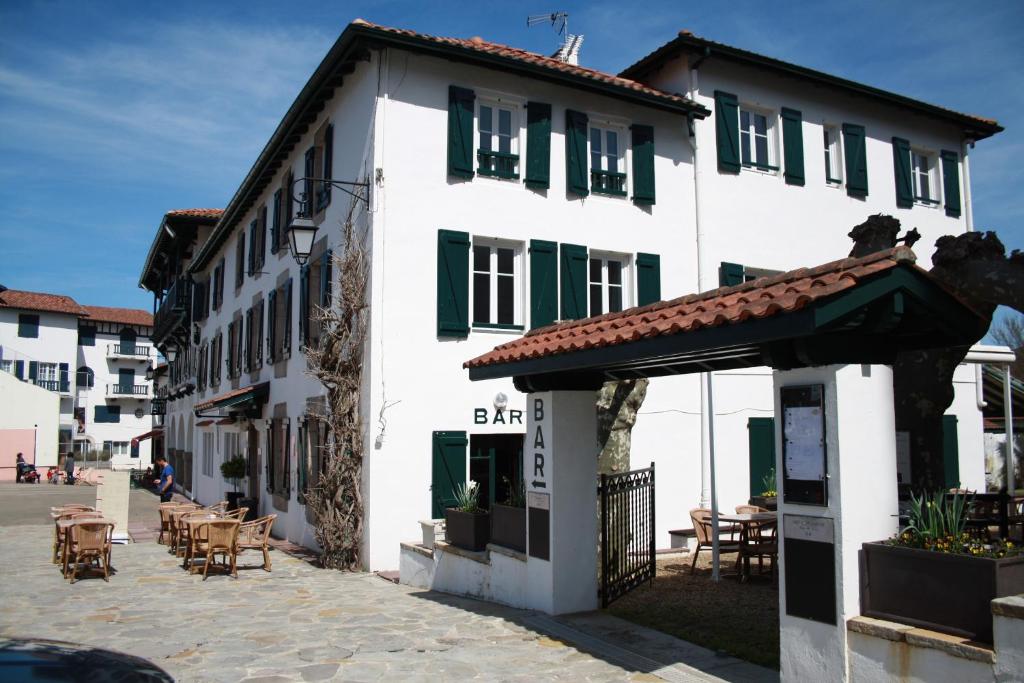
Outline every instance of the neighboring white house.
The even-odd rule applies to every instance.
[[[310,307],[331,301],[331,255],[341,249],[341,224],[351,219],[370,254],[370,320],[361,411],[367,421],[365,476],[365,563],[371,570],[397,567],[400,541],[419,537],[418,519],[441,516],[455,486],[468,478],[481,482],[486,500],[501,500],[520,469],[526,405],[510,379],[469,382],[461,363],[550,322],[611,312],[776,271],[830,261],[849,252],[848,230],[874,212],[910,217],[924,235],[923,256],[937,235],[962,232],[970,226],[962,215],[926,202],[901,210],[895,197],[894,155],[881,136],[900,136],[937,151],[960,148],[965,135],[993,134],[999,126],[863,87],[856,98],[839,86],[774,76],[705,58],[698,89],[669,47],[618,77],[480,39],[444,39],[355,21],[347,27],[300,93],[225,210],[177,210],[164,215],[139,281],[157,297],[154,343],[171,354],[166,422],[167,449],[185,490],[205,504],[220,500],[228,488],[217,467],[225,458],[246,453],[251,467],[246,489],[262,513],[278,513],[274,532],[300,544],[315,545],[301,496],[318,471],[324,430],[314,417],[324,389],[307,374],[303,346],[319,336]],[[685,376],[653,383],[633,434],[633,461],[658,467],[657,543],[668,546],[668,529],[689,525],[688,511],[703,498],[699,379]],[[745,503],[760,477],[757,435],[773,410],[770,370],[754,369],[714,377],[721,507]],[[871,171],[871,190],[863,199],[852,178],[827,182],[816,140],[832,121],[858,123],[874,137],[847,135]],[[308,264],[299,268],[288,248],[285,227],[307,206],[318,231]],[[716,80],[761,111],[768,133],[760,135],[757,122],[739,132],[743,106],[717,119],[721,106],[707,86]],[[961,460],[975,447],[981,460],[981,422],[964,403],[961,424]],[[740,162],[742,140],[757,148],[759,134],[770,153],[752,169]],[[735,164],[719,167],[717,129],[734,144]],[[796,131],[803,145],[801,185],[795,181],[797,155],[783,130]],[[962,466],[966,485],[984,486],[984,469]],[[969,213],[969,187],[956,181],[963,213]],[[975,396],[969,371],[957,392]],[[347,182],[332,188],[316,181],[324,177]]]
[[[144,439],[152,429],[150,410],[151,382],[144,376],[153,356],[153,347],[147,343],[152,327],[152,314],[142,310],[79,305],[71,296],[6,289],[0,292],[0,369],[26,382],[54,393],[59,397],[59,431],[39,435],[40,452],[51,452],[50,439],[53,443],[53,461],[38,464],[57,465],[57,457],[72,452],[84,461],[107,455],[112,466],[132,467],[150,460],[149,444]],[[132,439],[144,437],[138,448],[132,448]]]

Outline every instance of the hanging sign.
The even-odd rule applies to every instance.
[[[780,400],[783,414],[782,435],[783,461],[783,497],[785,502],[827,506],[827,460],[824,405],[824,385],[793,386],[780,389]]]
[[[527,492],[527,516],[528,528],[527,535],[528,555],[537,559],[550,560],[550,517],[551,493],[549,487],[551,449],[550,448],[551,420],[549,406],[550,393],[530,395],[528,406],[529,411],[525,449],[527,454],[523,463],[523,474]]]

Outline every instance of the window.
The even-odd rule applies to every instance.
[[[592,254],[589,261],[589,315],[593,316],[623,310],[626,299],[625,281],[626,263],[625,258],[612,256],[605,257]]]
[[[110,457],[124,456],[129,454],[129,442],[123,441],[103,441],[103,451]]]
[[[517,283],[521,281],[519,275],[522,246],[499,243],[490,244],[476,240],[473,246],[472,293],[473,326],[512,329],[521,329],[520,300],[520,288]]]
[[[838,185],[842,183],[842,175],[841,150],[839,134],[839,129],[835,126],[823,126],[823,132],[824,154],[826,183]]]
[[[79,327],[78,336],[78,346],[95,346],[97,329],[95,326],[83,326],[85,325]]]
[[[214,476],[215,435],[211,432],[204,432],[202,435],[203,450],[202,459],[202,474],[209,477]]]
[[[268,487],[273,493],[287,497],[290,491],[290,481],[289,460],[287,448],[290,441],[290,423],[288,417],[276,417],[271,419],[267,434],[268,456],[267,461]]]
[[[740,107],[740,138],[741,160],[744,167],[767,171],[778,171],[778,166],[774,158],[774,151],[772,143],[773,128],[772,117],[765,113]]]
[[[98,405],[94,407],[94,423],[120,423],[121,406],[114,406]]]
[[[225,432],[223,440],[223,448],[221,460],[222,463],[242,454],[240,446],[240,434],[236,432]]]
[[[282,197],[282,190],[280,188],[274,192],[272,204],[272,214],[270,235],[271,239],[270,251],[273,254],[278,252],[280,243],[281,227]]]
[[[245,248],[245,234],[244,231],[240,234],[236,248],[235,281],[235,288],[241,287],[244,282],[246,253]]]
[[[936,172],[937,166],[933,155],[917,150],[912,150],[911,155],[913,188],[915,201],[931,206],[937,206],[941,203],[938,198],[938,184],[936,180]]]
[[[484,100],[480,102],[478,112],[478,128],[479,142],[477,154],[478,164],[477,172],[481,175],[507,179],[519,179],[519,138],[518,107],[505,102]]]
[[[76,372],[76,383],[79,388],[92,388],[94,385],[94,371],[87,366],[80,366]]]
[[[231,379],[236,377],[235,369],[236,365],[236,350],[238,341],[239,333],[238,329],[240,321],[235,320],[228,324],[227,340],[228,344],[226,361],[227,373],[227,378]]]
[[[210,385],[215,386],[219,385],[221,376],[221,370],[223,339],[222,333],[219,330],[211,342],[210,353]]]
[[[19,314],[18,321],[18,336],[24,338],[39,338],[39,324],[40,316],[36,314]]]
[[[51,383],[56,383],[58,378],[57,371],[57,364],[42,362],[38,364],[37,377],[37,383],[44,382]]]
[[[621,130],[608,127],[590,126],[590,158],[591,188],[593,192],[619,196],[625,196],[627,192],[623,143],[625,138]]]
[[[0,371],[5,372],[10,374],[14,374],[14,361],[8,359],[0,360]]]
[[[225,259],[222,257],[215,268],[213,276],[213,308],[219,310],[223,302],[224,279],[225,267]]]

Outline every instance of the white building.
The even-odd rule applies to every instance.
[[[38,437],[48,453],[53,453],[52,462],[37,461],[37,465],[57,465],[57,456],[72,452],[81,460],[108,459],[112,467],[133,467],[150,462],[150,446],[145,439],[152,430],[152,417],[150,413],[151,385],[145,374],[153,359],[153,347],[147,342],[152,329],[152,315],[142,310],[80,305],[69,296],[7,289],[0,292],[0,369],[21,380],[59,395],[59,432]],[[134,449],[132,440],[144,437]]]
[[[171,362],[166,443],[186,490],[206,504],[221,499],[228,488],[216,466],[226,458],[244,452],[251,462],[247,489],[262,513],[277,512],[276,533],[308,546],[314,543],[300,494],[316,474],[322,431],[311,417],[323,390],[307,373],[303,345],[317,339],[308,306],[331,300],[330,254],[340,248],[341,223],[350,220],[369,237],[371,322],[364,367],[366,564],[371,570],[397,567],[400,541],[419,537],[418,519],[440,516],[455,486],[468,478],[481,482],[487,500],[501,500],[519,468],[525,425],[523,397],[507,379],[469,383],[461,363],[535,327],[636,306],[757,275],[832,260],[849,252],[848,230],[874,212],[909,217],[924,235],[923,257],[936,236],[969,230],[969,190],[961,143],[999,131],[997,125],[868,88],[810,72],[783,80],[764,65],[741,65],[707,56],[699,68],[700,86],[684,47],[675,41],[618,77],[486,41],[439,38],[356,22],[347,27],[294,102],[225,210],[170,211],[161,223],[139,282],[159,298],[154,342],[178,356]],[[658,545],[668,545],[668,529],[690,525],[687,511],[703,498],[700,380],[686,376],[653,384],[633,435],[635,463],[656,462],[665,495],[658,495]],[[755,368],[715,375],[715,407],[721,507],[747,502],[755,476],[748,438],[772,412],[771,372]],[[960,150],[957,162],[926,174],[929,193],[909,210],[897,205],[892,135],[930,151]],[[984,486],[980,416],[966,404],[960,425],[963,483]],[[297,267],[283,235],[305,192],[319,231],[307,266]],[[850,123],[838,158],[864,159],[830,182],[824,173],[821,125]],[[767,153],[743,166],[740,143],[747,140]],[[718,135],[733,143],[730,165],[716,159]],[[733,109],[716,101],[711,87],[738,93]],[[756,109],[760,118],[741,135],[738,123]],[[367,183],[329,188],[312,179]],[[973,376],[966,371],[964,396],[974,397]],[[787,131],[796,132],[806,154],[798,155]],[[954,185],[962,211],[952,211]],[[932,195],[941,179],[948,194]],[[870,193],[859,189],[870,172]]]

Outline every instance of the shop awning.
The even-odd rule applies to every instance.
[[[160,436],[164,433],[162,428],[157,428],[142,434],[131,439],[131,444],[133,447],[137,447],[141,441],[157,436]]]
[[[242,412],[249,412],[266,402],[269,395],[269,382],[264,382],[230,391],[198,404],[194,408],[194,413],[196,417],[222,418],[231,416],[223,411],[229,410],[229,413]]]

